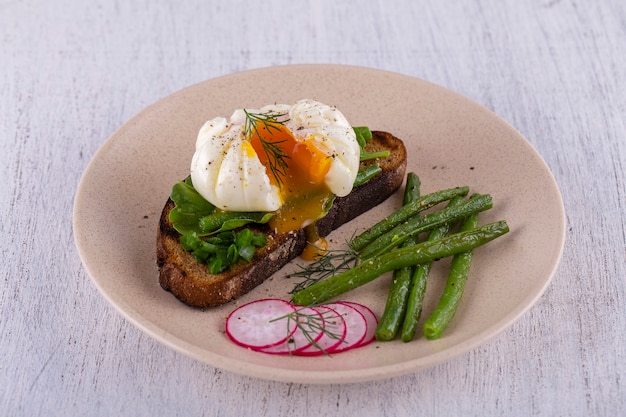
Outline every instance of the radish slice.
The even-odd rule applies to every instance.
[[[292,323],[297,326],[292,335],[283,342],[273,346],[258,349],[264,353],[279,354],[296,354],[300,351],[309,347],[318,341],[323,336],[324,319],[321,313],[315,309],[306,307],[304,308],[298,308],[295,313],[284,319],[279,320],[284,322],[289,321],[289,327]]]
[[[317,340],[315,344],[312,344],[308,347],[298,351],[296,354],[303,356],[316,356],[330,353],[339,345],[343,342],[347,332],[347,327],[344,318],[335,310],[327,306],[318,306],[314,308],[320,312],[324,320],[324,330],[319,340]]]
[[[226,333],[233,342],[239,345],[256,350],[278,345],[286,341],[295,331],[297,327],[295,322],[279,319],[279,318],[295,312],[296,308],[287,301],[272,298],[253,301],[237,308],[229,315],[226,321]]]
[[[348,350],[358,346],[364,339],[368,330],[368,324],[363,314],[355,308],[349,305],[337,302],[326,305],[335,310],[342,316],[345,321],[347,329],[347,332],[342,342],[331,350],[329,353],[336,353]]]
[[[364,317],[367,323],[367,332],[364,338],[357,347],[365,346],[375,340],[375,334],[378,323],[378,319],[374,312],[368,307],[362,304],[354,302],[346,301],[341,301],[339,303],[348,305],[358,310]]]

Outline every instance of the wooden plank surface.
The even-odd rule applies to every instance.
[[[0,1],[0,226],[1,238],[0,345],[0,414],[9,415],[326,416],[478,415],[483,416],[614,416],[626,414],[626,6],[623,1],[554,0],[450,2],[376,0],[296,2],[292,1],[132,1]],[[271,382],[235,375],[192,360],[152,340],[116,313],[92,285],[79,259],[72,236],[72,206],[77,184],[90,159],[111,133],[140,110],[168,94],[205,79],[247,69],[293,63],[336,63],[380,68],[429,80],[466,96],[497,113],[527,137],[547,162],[562,191],[567,217],[567,242],[559,271],[539,303],[501,336],[465,355],[415,374],[376,382],[324,386]]]

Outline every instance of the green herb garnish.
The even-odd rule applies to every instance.
[[[287,329],[291,329],[290,323],[293,321],[295,325],[302,333],[308,343],[317,349],[325,353],[324,348],[317,343],[317,336],[323,334],[331,339],[340,340],[342,335],[331,330],[327,324],[330,317],[335,317],[336,313],[331,308],[324,312],[319,311],[313,314],[302,312],[309,307],[303,307],[285,315],[269,321],[274,322],[287,319]],[[302,347],[288,344],[289,351]]]
[[[249,140],[253,135],[258,138],[267,157],[270,170],[279,187],[282,185],[282,179],[287,173],[288,165],[286,160],[290,158],[288,154],[279,146],[286,141],[279,141],[267,141],[259,131],[259,124],[260,122],[270,135],[281,130],[281,126],[289,119],[283,120],[279,120],[288,114],[270,111],[263,113],[252,113],[243,108],[246,117],[244,128],[244,136]]]
[[[169,218],[177,231],[183,235],[194,231],[199,232],[199,227],[200,219],[206,216],[213,214],[216,210],[215,206],[209,202],[196,191],[189,176],[185,180],[177,182],[172,189],[170,197],[175,204],[175,208],[170,211]]]
[[[178,232],[184,235],[193,232],[201,237],[239,228],[251,223],[264,224],[268,222],[274,214],[269,212],[230,212],[220,211],[197,192],[193,186],[189,176],[184,181],[180,181],[174,185],[170,198],[175,202],[175,207],[170,213],[170,220]]]
[[[210,273],[215,274],[225,271],[240,260],[250,261],[258,248],[266,245],[266,238],[264,234],[254,232],[248,228],[239,229],[249,223],[267,223],[274,213],[250,212],[225,212],[219,211],[196,191],[189,176],[184,181],[180,181],[173,186],[170,197],[176,206],[170,211],[170,220],[177,231],[181,234],[180,241],[184,249],[190,252],[199,263],[207,265]]]
[[[288,293],[292,294],[313,284],[344,271],[354,268],[359,263],[359,257],[357,252],[348,247],[347,249],[328,250],[321,256],[317,258],[305,266],[299,265],[300,270],[296,272],[289,274],[287,278],[294,278],[302,280]]]
[[[274,216],[274,213],[268,212],[218,212],[211,215],[202,217],[199,223],[201,231],[207,235],[235,229],[242,227],[250,223],[265,224]]]
[[[184,249],[190,252],[199,263],[207,265],[211,274],[218,274],[228,269],[241,259],[250,262],[257,248],[266,245],[266,238],[264,234],[252,232],[250,229],[243,229],[240,231],[233,231],[223,232],[208,238],[202,239],[194,232],[186,234],[181,237],[180,241]]]
[[[353,127],[354,133],[355,131],[357,141],[360,147],[360,161],[365,161],[374,159],[387,157],[390,155],[390,151],[388,150],[376,152],[366,152],[365,147],[367,142],[372,139],[372,132],[368,127],[362,126],[360,127]]]
[[[354,187],[360,186],[382,172],[382,168],[377,164],[370,164],[358,170],[357,176],[354,183]]]

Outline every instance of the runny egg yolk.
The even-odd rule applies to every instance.
[[[330,168],[332,158],[316,147],[312,141],[298,142],[289,129],[282,124],[272,124],[269,129],[262,125],[257,126],[257,131],[250,138],[250,142],[262,164],[266,167],[266,171],[270,180],[280,191],[283,204],[270,221],[270,226],[279,232],[286,232],[303,228],[324,216],[326,206],[331,202],[333,195],[326,185],[324,179]],[[307,239],[309,244],[303,255],[304,259],[316,257],[316,247],[322,250],[326,249],[326,241],[315,234],[314,227],[309,227],[307,231]]]

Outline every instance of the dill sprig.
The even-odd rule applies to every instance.
[[[299,265],[300,270],[286,276],[289,278],[296,278],[302,280],[288,293],[292,294],[309,286],[319,281],[334,275],[343,271],[351,269],[355,267],[359,261],[359,257],[356,251],[349,249],[341,249],[327,250],[324,254],[305,266]]]
[[[282,184],[282,179],[287,173],[288,165],[286,159],[290,158],[288,154],[284,152],[280,146],[285,140],[272,142],[265,140],[259,131],[259,124],[260,122],[270,135],[281,130],[279,126],[284,125],[287,120],[279,120],[289,113],[283,113],[270,111],[263,113],[252,113],[243,108],[246,118],[244,129],[244,136],[249,139],[254,135],[258,138],[267,157],[270,170],[280,188]]]
[[[293,321],[297,327],[303,334],[307,342],[319,350],[326,353],[323,347],[317,343],[318,337],[321,333],[332,339],[338,340],[343,336],[333,332],[327,327],[328,321],[327,314],[332,316],[336,314],[331,308],[324,312],[317,312],[310,314],[302,312],[309,307],[303,307],[287,314],[271,320],[273,322],[286,319],[287,333],[291,328],[290,324]],[[294,351],[300,346],[292,346]],[[288,346],[290,350],[292,349],[291,342]]]

